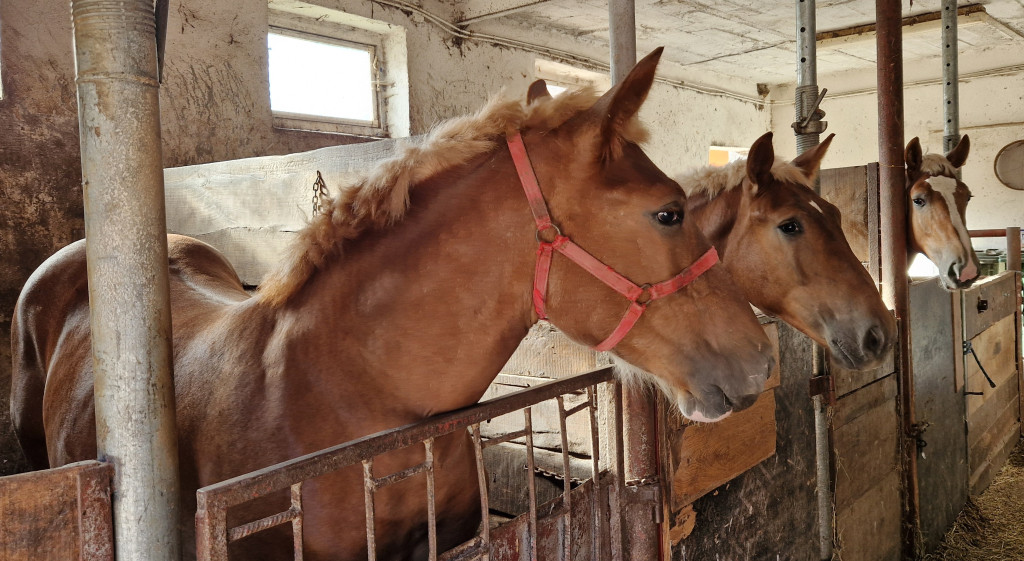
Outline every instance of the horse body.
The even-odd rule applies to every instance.
[[[971,197],[970,189],[959,179],[957,170],[965,164],[970,148],[970,138],[966,134],[948,154],[923,154],[919,141],[916,137],[909,142],[905,151],[908,205],[908,259],[921,252],[938,267],[940,284],[948,290],[969,287],[979,276],[979,263],[972,246],[966,224],[966,207]]]
[[[168,236],[175,389],[185,549],[191,548],[196,488],[278,462],[476,402],[537,317],[530,301],[538,233],[502,137],[510,126],[521,129],[553,217],[562,232],[635,283],[658,283],[683,270],[709,248],[692,221],[676,221],[685,201],[677,185],[661,173],[630,139],[629,125],[652,82],[657,53],[642,61],[626,80],[596,102],[584,96],[523,115],[520,104],[491,105],[477,117],[452,123],[339,198],[301,234],[294,256],[251,297],[246,293],[227,261],[212,248],[188,237]],[[23,446],[37,468],[96,457],[84,244],[77,243],[55,255],[27,282],[15,312],[13,414]],[[768,341],[723,268],[716,266],[682,290],[655,302],[612,352],[657,377],[687,413],[713,419],[750,404],[763,387],[771,362]],[[361,472],[356,466],[304,484],[304,551],[307,559],[365,559]],[[593,346],[608,336],[628,302],[575,264],[556,257],[551,269],[547,310],[553,323],[575,340]],[[435,460],[439,547],[451,547],[473,535],[480,517],[475,485],[474,458],[466,432],[436,440]],[[383,559],[414,559],[424,557],[426,498],[421,479],[415,478],[381,490],[377,499],[377,537]],[[290,548],[290,539],[271,530],[237,542],[231,551],[242,560],[278,559]],[[416,447],[374,459],[377,478],[421,462],[424,451]],[[274,499],[242,506],[231,516],[245,522],[265,515]]]

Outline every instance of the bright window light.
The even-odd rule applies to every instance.
[[[568,89],[566,87],[552,84],[551,84],[547,84],[547,88],[549,93],[552,97],[557,97]]]
[[[373,47],[350,46],[299,38],[270,32],[268,38],[271,109],[276,113],[298,114],[369,123],[376,122],[373,77]]]
[[[922,254],[917,254],[909,267],[908,276],[914,278],[925,278],[939,275],[939,269],[926,257]]]

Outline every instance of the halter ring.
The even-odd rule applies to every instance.
[[[535,232],[535,238],[538,243],[550,244],[559,238],[562,237],[562,233],[558,227],[558,226],[552,223],[550,223],[542,228],[538,228]],[[550,241],[546,241],[541,239],[541,233],[549,230],[554,229],[555,233],[555,237]]]

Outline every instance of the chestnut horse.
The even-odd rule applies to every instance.
[[[707,167],[676,179],[687,193],[687,211],[719,251],[722,261],[750,302],[764,312],[779,317],[830,350],[831,356],[843,367],[851,369],[871,369],[885,357],[895,340],[896,328],[894,316],[887,310],[869,273],[854,254],[842,230],[840,210],[813,192],[815,178],[834,135],[790,162],[775,158],[771,131],[754,141],[746,158],[721,167]]]
[[[917,136],[908,143],[905,152],[908,204],[908,258],[921,252],[938,267],[940,284],[948,290],[969,287],[979,275],[979,263],[972,246],[966,223],[966,207],[972,195],[969,189],[957,176],[957,170],[965,164],[970,148],[970,138],[966,134],[948,154],[924,154]]]
[[[766,313],[782,319],[828,349],[841,366],[852,369],[867,369],[876,366],[887,354],[895,340],[896,326],[894,317],[885,306],[871,277],[852,251],[841,228],[841,211],[812,191],[813,184],[834,135],[789,163],[775,158],[771,131],[754,141],[747,158],[721,167],[705,167],[675,178],[687,194],[687,213],[719,251],[722,261],[749,302]],[[527,100],[534,102],[552,99],[542,79],[531,85]]]
[[[341,194],[299,235],[294,252],[251,298],[224,257],[210,246],[183,236],[168,236],[175,382],[184,546],[190,548],[197,488],[365,435],[475,403],[542,312],[565,334],[586,345],[614,348],[613,354],[656,376],[691,418],[714,418],[751,404],[762,390],[772,362],[768,340],[724,267],[711,267],[715,254],[693,219],[684,219],[685,195],[638,147],[644,134],[635,117],[653,81],[660,48],[640,62],[623,81],[600,98],[588,91],[572,92],[544,105],[493,101],[476,115],[451,121]],[[51,256],[27,281],[14,313],[12,413],[23,447],[36,469],[96,457],[85,247],[80,241]],[[305,559],[366,559],[361,470],[357,465],[303,485]],[[458,432],[434,442],[439,547],[448,548],[472,536],[480,520],[473,454],[467,433]],[[376,502],[378,551],[382,559],[422,559],[426,550],[426,501],[420,476],[380,490]],[[244,560],[289,558],[290,536],[275,529],[237,541],[231,553]],[[423,449],[414,446],[375,459],[375,476],[396,472],[423,460]],[[528,165],[512,157],[523,149],[516,140],[521,137],[544,195],[524,196],[524,184],[532,183]],[[556,251],[546,283],[534,280],[539,255]],[[248,521],[266,515],[268,504],[250,504],[231,515]],[[634,328],[622,330],[623,311]],[[564,257],[582,259],[584,268]]]

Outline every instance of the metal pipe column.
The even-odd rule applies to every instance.
[[[636,388],[630,388],[623,397],[623,434],[627,435],[626,444],[625,473],[617,476],[635,479],[661,476],[659,463],[656,406],[650,394]],[[613,85],[623,80],[637,62],[636,49],[635,5],[633,0],[609,0],[610,73]],[[629,523],[628,541],[629,559],[657,560],[662,558],[661,536],[644,530],[642,523]],[[656,505],[657,512],[651,513],[660,523],[661,505]]]
[[[816,72],[816,0],[796,0],[797,36],[797,63],[798,73],[795,104],[796,120],[793,125],[796,135],[797,154],[802,154],[820,143],[820,134],[828,124],[821,121],[825,113],[817,108],[819,95]],[[829,430],[830,407],[821,394],[812,396],[814,414],[816,463],[816,476],[819,540],[819,559],[832,560],[834,541],[833,519],[834,513],[832,471],[832,453]],[[826,355],[821,345],[815,345],[812,363],[812,377],[828,376]],[[820,193],[820,184],[816,180],[815,191]]]
[[[904,558],[915,558],[919,547],[919,502],[918,498],[913,375],[910,351],[909,285],[907,275],[906,221],[907,211],[904,151],[904,120],[901,1],[897,0],[876,0],[878,109],[879,123],[879,191],[881,218],[882,295],[885,302],[894,309],[899,325],[898,369],[899,375],[899,408],[901,412],[901,443],[903,482],[903,530]]]
[[[957,0],[942,0],[942,11],[941,15],[942,31],[943,88],[944,128],[943,149],[946,154],[955,147],[960,140],[959,127],[958,60],[957,5]]]
[[[170,345],[171,328],[168,295],[168,270],[160,132],[154,7],[151,0],[72,0],[72,13],[84,195],[98,457],[114,465],[113,510],[116,560],[178,560],[180,555],[177,455]]]

